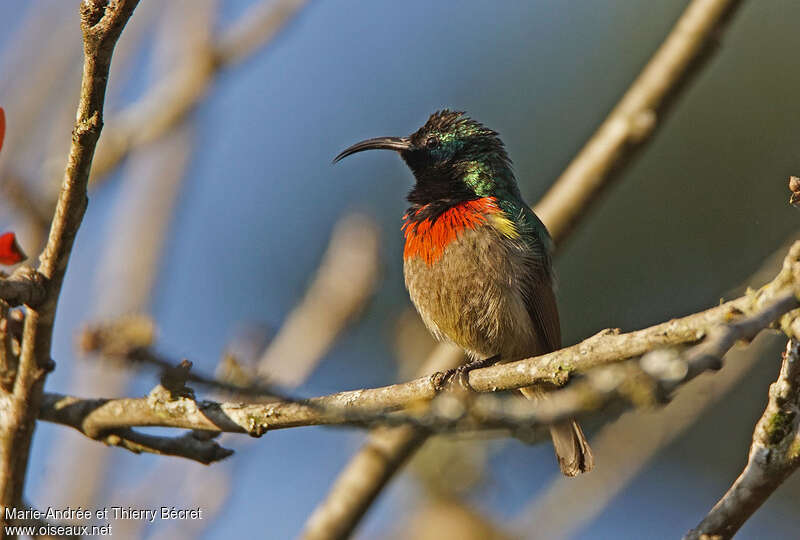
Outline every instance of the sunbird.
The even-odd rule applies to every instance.
[[[407,137],[378,137],[355,143],[335,157],[334,163],[350,155],[367,150],[381,149],[396,151],[412,171],[416,182],[407,197],[410,207],[403,217],[402,231],[405,239],[403,254],[405,283],[413,304],[430,332],[438,339],[452,342],[464,349],[475,365],[487,359],[510,362],[550,352],[561,348],[561,332],[552,264],[552,241],[546,228],[522,197],[505,147],[497,133],[461,112],[447,109],[433,113],[419,130]],[[579,424],[572,419],[549,427],[561,472],[569,477],[591,470],[593,466],[592,452]],[[531,387],[519,390],[528,399],[543,399],[542,389]]]

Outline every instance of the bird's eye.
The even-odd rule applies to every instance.
[[[425,143],[426,148],[430,149],[434,148],[438,146],[440,141],[437,137],[432,136],[432,137],[427,138],[426,142]]]

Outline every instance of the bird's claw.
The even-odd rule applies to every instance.
[[[473,370],[489,366],[495,364],[499,359],[499,354],[485,359],[473,361],[448,370],[434,373],[431,377],[431,381],[436,391],[440,392],[446,389],[451,390],[457,386],[463,390],[469,392],[475,392],[469,382],[469,372]]]
[[[469,384],[468,379],[469,367],[468,363],[455,368],[444,371],[437,372],[432,375],[431,380],[435,390],[438,392],[445,390],[452,390],[457,385],[462,389],[471,392],[475,390]]]

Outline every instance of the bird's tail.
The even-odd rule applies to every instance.
[[[551,426],[550,431],[557,459],[562,473],[566,476],[573,477],[591,470],[594,464],[593,454],[580,426],[575,420],[570,419]],[[519,391],[529,399],[546,399],[545,394],[540,388],[524,388]]]
[[[574,420],[569,420],[550,426],[550,431],[559,466],[563,474],[572,477],[590,471],[593,467],[593,454],[579,424]]]

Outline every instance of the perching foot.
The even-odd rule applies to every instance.
[[[498,363],[500,359],[500,355],[496,355],[483,359],[475,360],[446,371],[434,373],[431,377],[432,384],[438,393],[445,389],[452,389],[456,383],[457,385],[464,390],[471,392],[475,390],[470,386],[468,375],[470,371],[490,366]]]

